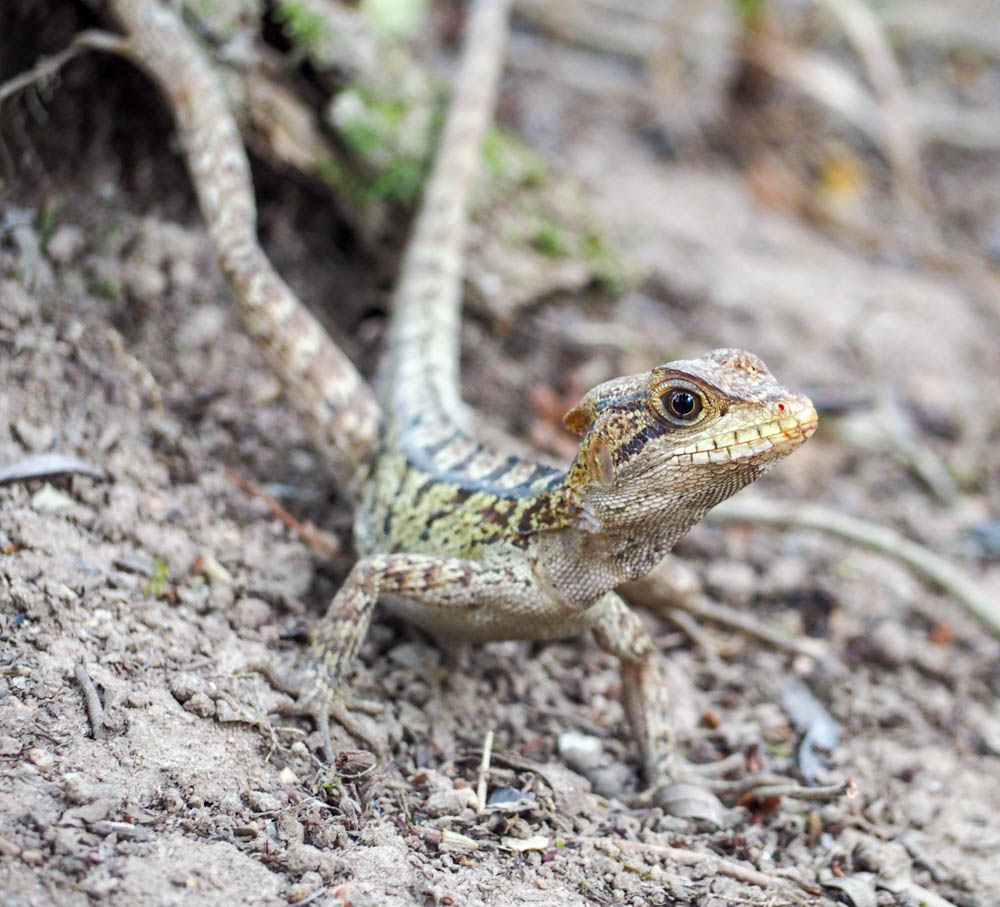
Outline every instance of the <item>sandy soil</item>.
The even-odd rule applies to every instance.
[[[235,314],[149,84],[108,61],[71,68],[43,124],[33,123],[5,198],[0,238],[0,469],[48,451],[78,457],[98,473],[4,482],[0,488],[0,883],[7,904],[524,904],[913,904],[936,896],[966,907],[1000,904],[1000,643],[953,600],[890,560],[810,532],[698,527],[677,550],[708,595],[821,648],[823,658],[788,655],[706,623],[696,646],[658,615],[648,616],[676,686],[678,742],[695,763],[732,758],[724,828],[708,830],[636,804],[638,754],[625,726],[614,663],[588,640],[447,652],[405,624],[379,619],[362,652],[355,687],[386,705],[371,725],[388,739],[391,764],[372,773],[346,733],[337,740],[345,761],[332,769],[315,759],[309,727],[267,715],[280,698],[250,667],[271,658],[290,665],[350,562],[349,515]],[[720,345],[753,348],[787,384],[813,392],[827,407],[819,435],[750,493],[827,506],[895,527],[948,557],[1000,598],[998,286],[986,267],[938,267],[906,255],[864,250],[761,202],[748,180],[723,160],[666,160],[638,136],[631,112],[588,107],[556,75],[516,86],[522,111],[538,90],[565,140],[553,165],[577,178],[636,279],[622,293],[550,294],[526,307],[505,332],[476,300],[466,323],[466,394],[492,428],[560,446],[543,402],[624,371]],[[391,275],[372,267],[308,190],[261,170],[263,234],[272,258],[356,358],[370,368]],[[755,771],[798,776],[809,758],[793,694],[812,692],[806,721],[832,717],[840,735],[814,769],[819,783],[853,779],[857,795],[823,804],[788,798],[741,803],[738,780]],[[225,471],[249,478],[340,539],[343,555],[322,560]],[[473,809],[481,745],[491,729],[496,745],[486,810]],[[729,878],[713,859],[686,863],[664,847],[726,858],[763,877]],[[104,727],[96,734],[84,702],[89,685],[103,707]],[[126,138],[109,124],[135,113]],[[58,134],[82,153],[59,154]]]

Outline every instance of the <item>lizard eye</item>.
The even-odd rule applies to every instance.
[[[671,388],[660,396],[660,401],[667,415],[675,420],[683,422],[692,422],[698,418],[703,408],[703,402],[700,395],[685,388]]]

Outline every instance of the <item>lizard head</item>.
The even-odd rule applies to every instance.
[[[668,547],[713,506],[742,488],[809,438],[817,427],[817,414],[809,398],[781,387],[758,357],[738,349],[719,349],[697,359],[670,362],[645,373],[611,380],[592,389],[564,418],[568,429],[581,438],[579,453],[568,476],[594,526],[607,528],[661,520]]]

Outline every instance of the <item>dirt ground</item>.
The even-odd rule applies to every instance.
[[[700,525],[676,550],[707,596],[814,647],[812,657],[769,647],[725,626],[704,622],[689,637],[662,615],[647,615],[676,688],[678,743],[693,763],[726,762],[723,828],[707,829],[641,804],[637,752],[624,719],[615,664],[587,638],[542,646],[510,643],[451,653],[402,622],[378,618],[363,649],[354,687],[386,706],[371,722],[388,740],[390,764],[369,773],[357,743],[340,731],[344,760],[332,769],[316,759],[307,725],[268,716],[280,697],[250,668],[269,659],[291,664],[350,563],[348,512],[240,322],[202,226],[162,108],[149,84],[118,60],[81,58],[36,108],[5,104],[7,164],[0,235],[0,471],[47,452],[80,458],[93,473],[4,481],[0,487],[0,888],[3,904],[447,904],[954,905],[1000,904],[1000,641],[952,598],[895,561],[812,531]],[[576,180],[627,274],[618,287],[539,294],[503,324],[475,292],[465,326],[464,391],[488,427],[565,452],[551,413],[596,381],[718,345],[755,350],[787,385],[813,393],[823,413],[817,437],[745,494],[818,504],[900,530],[949,560],[1000,600],[1000,300],[986,199],[998,191],[997,158],[927,149],[925,160],[949,254],[924,256],[891,239],[878,246],[812,222],[762,188],[761,168],[726,151],[666,152],[639,101],[590,94],[594,84],[631,85],[618,60],[588,55],[586,80],[573,81],[581,51],[520,30],[512,46],[513,71],[501,108],[507,126],[541,147],[552,170]],[[264,244],[278,267],[367,371],[373,364],[393,269],[374,262],[315,190],[256,161]],[[833,784],[851,778],[856,792],[830,801],[742,797],[741,780],[755,773]],[[234,472],[268,490],[296,515],[337,535],[343,552],[323,559],[236,482]],[[480,756],[487,731],[496,735],[485,810],[474,809]],[[4,77],[56,46],[27,43]],[[96,735],[85,699],[90,691],[104,711],[104,728]],[[478,235],[472,266],[482,272],[486,238]]]

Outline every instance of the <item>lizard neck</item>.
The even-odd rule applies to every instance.
[[[531,541],[537,571],[543,574],[553,595],[571,606],[585,606],[619,585],[646,575],[710,509],[745,483],[707,482],[700,491],[697,483],[686,485],[681,475],[676,482],[660,483],[653,477],[643,484],[641,506],[621,506],[620,497],[591,486],[582,486],[575,480],[581,468],[577,462],[559,486],[544,494],[548,502],[544,509],[536,504],[537,511],[550,513],[548,530],[541,530]]]

